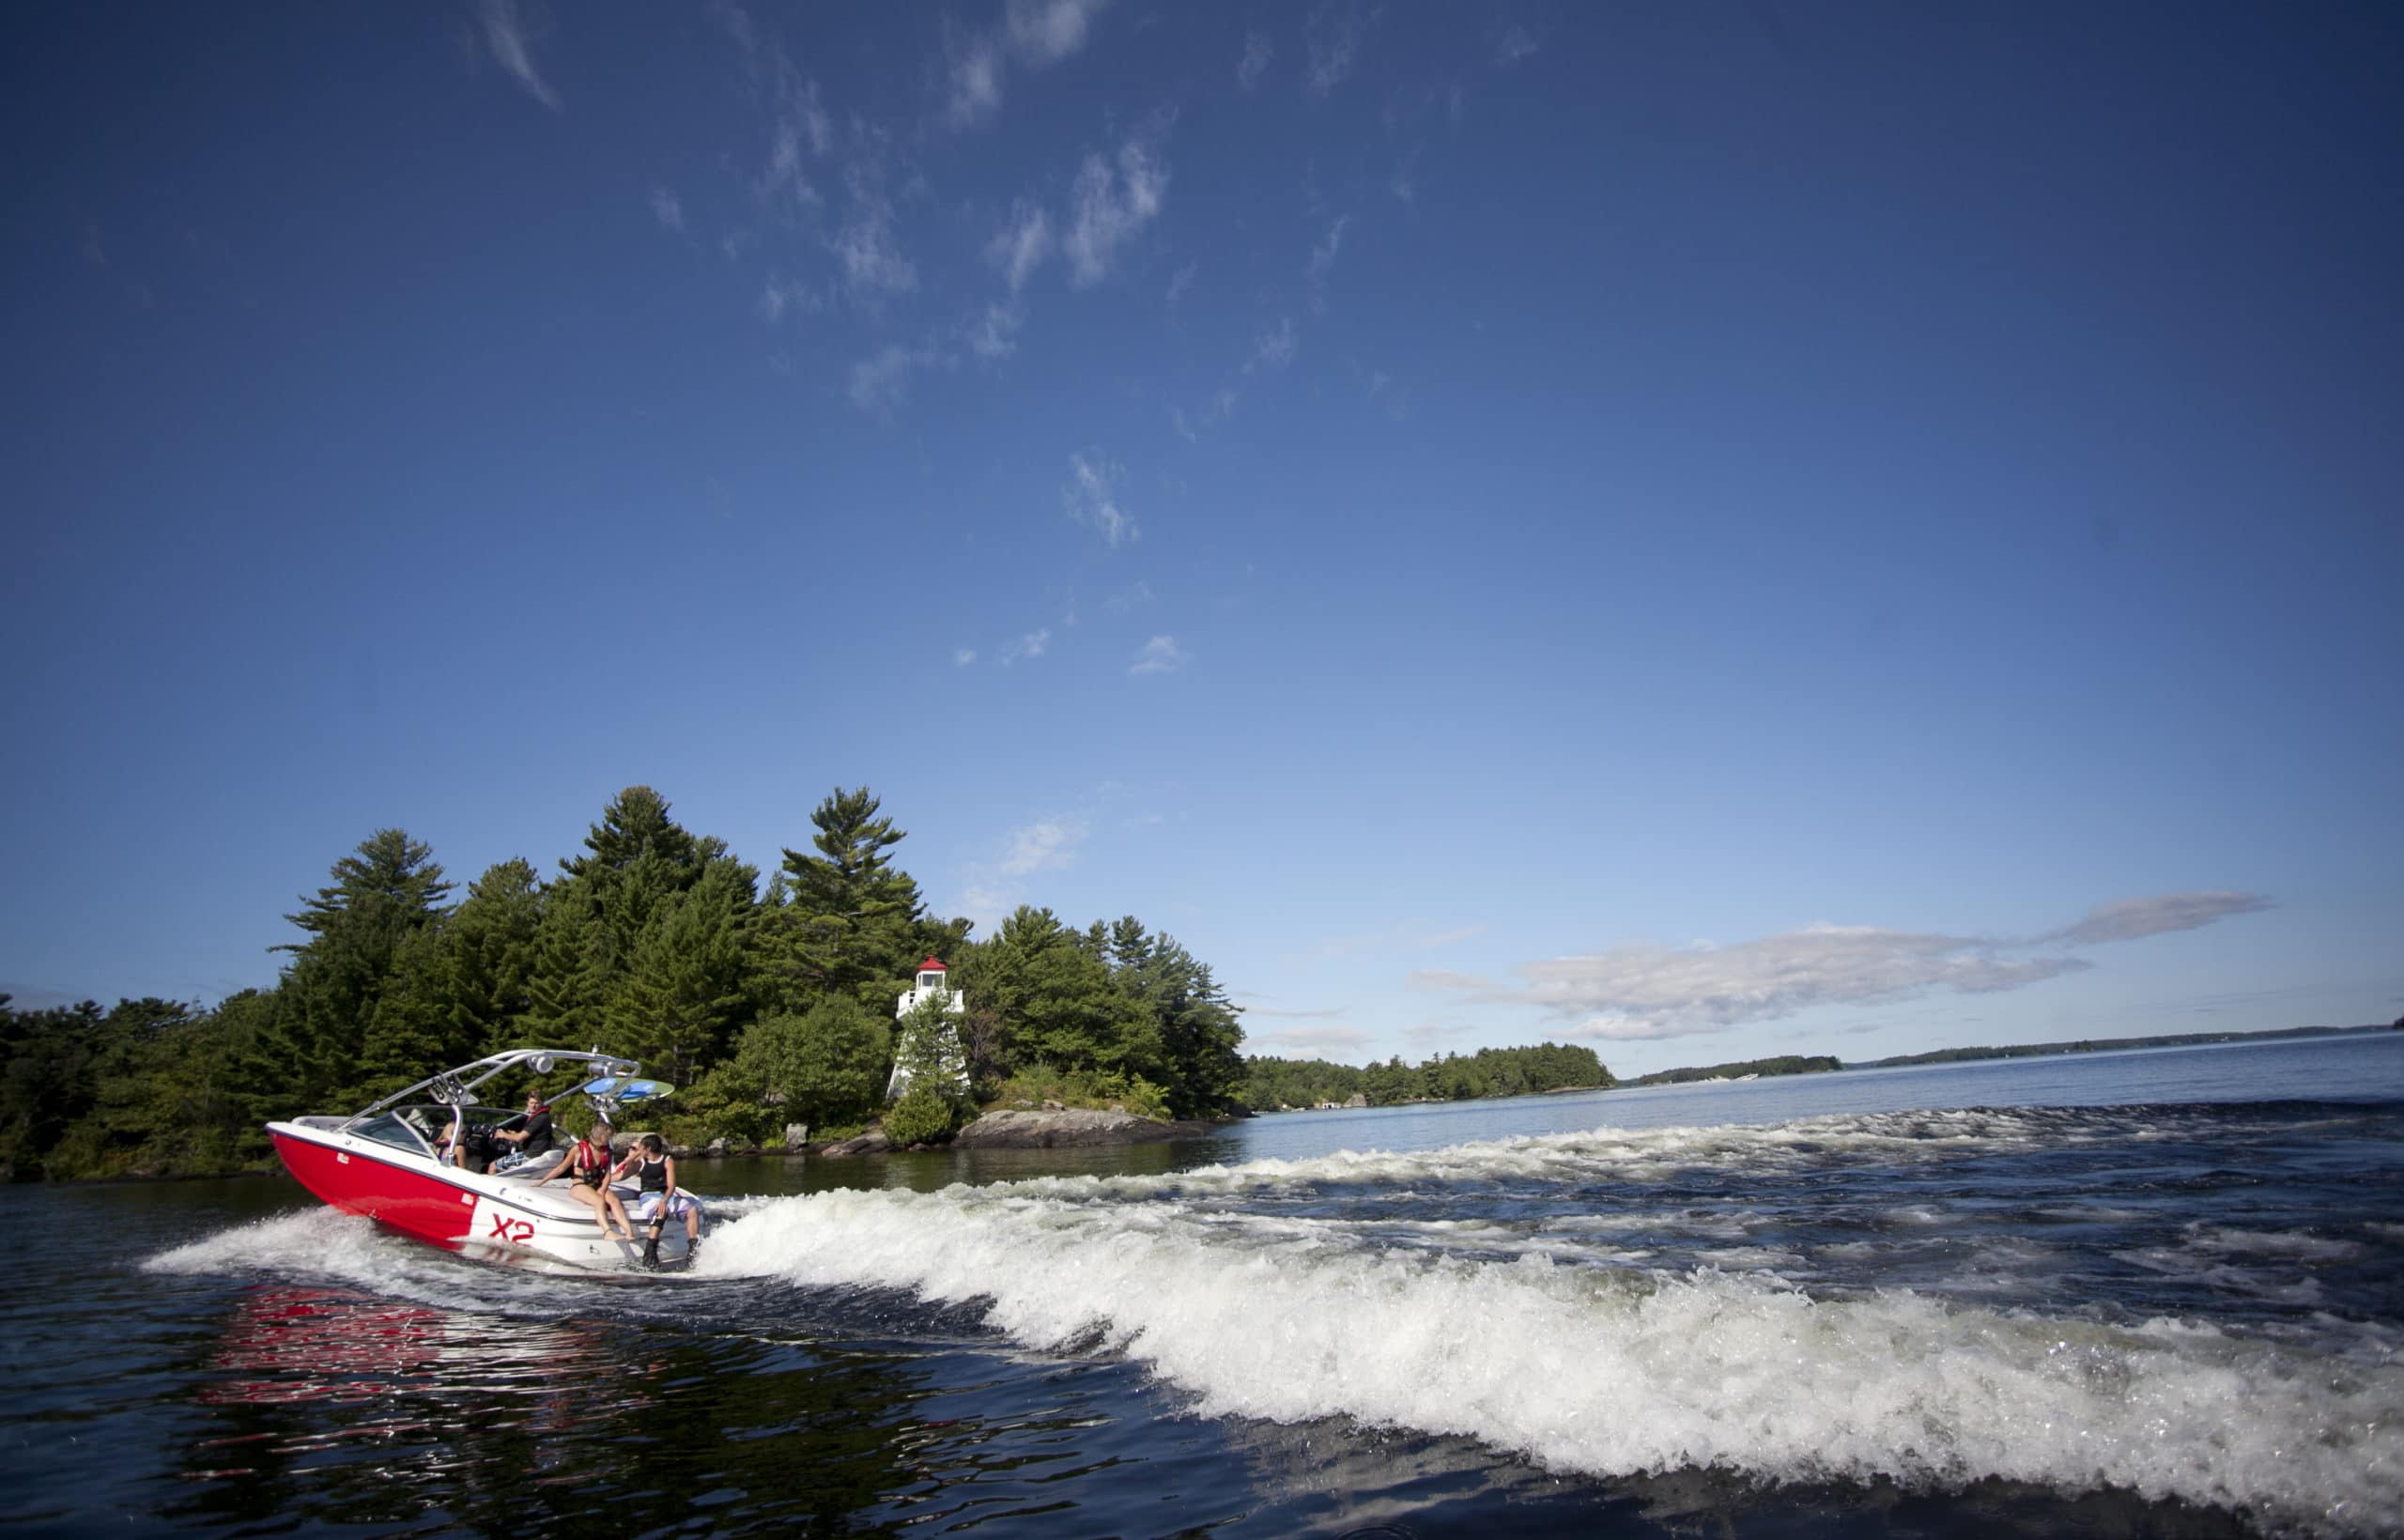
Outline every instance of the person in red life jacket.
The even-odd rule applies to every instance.
[[[642,1135],[627,1157],[610,1175],[614,1178],[632,1175],[640,1190],[637,1216],[648,1228],[643,1256],[646,1266],[658,1265],[658,1245],[664,1224],[670,1217],[683,1217],[688,1239],[687,1256],[698,1251],[701,1204],[678,1186],[676,1163],[657,1133]]]
[[[595,1209],[606,1238],[632,1241],[636,1235],[623,1204],[609,1185],[612,1163],[610,1125],[605,1120],[596,1120],[589,1133],[571,1147],[534,1185],[543,1186],[563,1175],[571,1176],[573,1194]]]

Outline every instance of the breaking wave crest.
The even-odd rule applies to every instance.
[[[1292,1423],[1329,1417],[1473,1438],[1562,1471],[1608,1476],[1718,1467],[1780,1481],[1873,1480],[1951,1486],[1992,1475],[2076,1491],[2105,1486],[2244,1510],[2280,1524],[2360,1530],[2404,1509],[2404,1370],[2387,1351],[2333,1356],[2308,1346],[2167,1318],[2119,1324],[1967,1305],[1904,1289],[1819,1299],[1766,1270],[1737,1275],[1712,1268],[1567,1264],[1549,1255],[1395,1247],[1350,1223],[1213,1208],[1205,1195],[1261,1182],[1493,1180],[1513,1166],[1590,1161],[1630,1141],[1694,1151],[1693,1133],[1811,1142],[1833,1132],[1784,1128],[1560,1135],[1401,1156],[1342,1156],[1144,1178],[1058,1178],[931,1193],[840,1191],[767,1202],[723,1227],[701,1260],[707,1273],[771,1275],[804,1286],[891,1287],[940,1304],[982,1301],[990,1326],[1036,1348],[1118,1350],[1190,1396],[1194,1411]],[[1962,1138],[2034,1136],[1993,1128]]]

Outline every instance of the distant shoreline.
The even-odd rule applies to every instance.
[[[2083,1053],[2217,1044],[2311,1037],[2326,1037],[2395,1031],[2398,1025],[2369,1024],[2347,1026],[2314,1025],[2286,1028],[2164,1035],[2120,1039],[2088,1039],[2037,1044],[1945,1049],[1842,1065],[1845,1070],[1893,1068],[1982,1059],[2057,1055]]]

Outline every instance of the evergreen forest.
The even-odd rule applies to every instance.
[[[683,828],[659,793],[638,785],[612,798],[577,853],[547,876],[519,857],[495,864],[459,889],[425,844],[399,829],[379,829],[333,864],[329,880],[286,917],[298,929],[276,983],[204,1007],[152,998],[32,1010],[0,1009],[0,1171],[16,1179],[233,1172],[272,1164],[264,1122],[303,1112],[349,1112],[443,1068],[513,1046],[592,1047],[629,1057],[682,1088],[662,1114],[671,1139],[771,1142],[797,1123],[823,1136],[855,1131],[878,1117],[894,1060],[911,1035],[894,1013],[922,957],[942,958],[966,1009],[950,1017],[967,1076],[921,1075],[896,1112],[926,1136],[941,1137],[1019,1076],[1156,1114],[1199,1117],[1235,1109],[1242,1094],[1241,1024],[1207,963],[1133,916],[1076,929],[1045,909],[1021,906],[987,939],[970,940],[970,921],[932,916],[894,850],[905,837],[866,788],[835,791],[813,810],[808,848],[790,850],[765,884],[719,839]],[[493,1086],[484,1100],[503,1106],[523,1088]]]
[[[1471,1056],[1448,1054],[1411,1067],[1398,1056],[1363,1068],[1318,1060],[1256,1056],[1249,1059],[1241,1097],[1247,1105],[1260,1111],[1348,1104],[1356,1095],[1372,1106],[1421,1101],[1516,1096],[1567,1089],[1610,1087],[1616,1082],[1592,1049],[1546,1043],[1531,1047],[1482,1049]]]

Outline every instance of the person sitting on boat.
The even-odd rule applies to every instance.
[[[666,1221],[672,1217],[683,1217],[688,1239],[687,1255],[698,1250],[701,1206],[691,1194],[679,1189],[675,1160],[668,1154],[662,1138],[655,1133],[642,1135],[624,1161],[611,1174],[613,1178],[632,1175],[639,1187],[637,1218],[648,1227],[643,1258],[647,1265],[657,1266],[659,1240]]]
[[[544,1186],[564,1174],[572,1177],[572,1194],[596,1210],[605,1238],[631,1241],[636,1237],[623,1203],[609,1184],[612,1174],[611,1126],[605,1120],[596,1120],[589,1133],[571,1147],[533,1185]]]
[[[491,1138],[516,1147],[490,1166],[491,1170],[506,1170],[550,1152],[555,1146],[556,1134],[549,1109],[538,1091],[529,1091],[523,1123],[519,1129],[494,1131]]]

